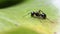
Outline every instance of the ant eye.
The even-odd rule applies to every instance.
[[[19,3],[21,3],[25,0],[0,0],[0,9],[9,7],[15,5]]]

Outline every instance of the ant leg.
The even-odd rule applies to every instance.
[[[54,22],[47,18],[47,20],[51,22],[51,23],[55,23]]]

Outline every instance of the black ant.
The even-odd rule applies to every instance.
[[[34,17],[36,16],[42,18],[42,19],[46,19],[46,14],[40,10],[36,12],[32,11],[34,12],[31,12],[31,16]]]
[[[47,16],[43,11],[39,10],[40,11],[34,12],[35,11],[31,12],[31,17],[35,17],[35,15],[38,19],[38,17],[44,19],[46,19],[53,23],[55,22],[52,22],[49,18],[48,20]]]
[[[42,11],[41,10],[34,12],[34,11],[30,13],[27,14],[31,14],[31,17],[38,17],[36,18],[40,17],[38,18],[46,19],[53,23],[55,23],[51,21],[51,20],[47,18],[47,15]],[[25,16],[27,16],[26,14]]]

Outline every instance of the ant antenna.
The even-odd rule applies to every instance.
[[[24,17],[30,14],[29,12],[28,14],[26,14],[22,17]]]

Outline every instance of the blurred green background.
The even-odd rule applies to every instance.
[[[57,15],[56,13],[57,13],[57,8],[51,3],[51,0],[24,0],[24,2],[22,1],[22,3],[20,3],[19,4],[18,3],[16,5],[15,4],[13,6],[9,4],[9,6],[7,6],[5,5],[6,7],[3,7],[3,5],[0,10],[0,32],[1,32],[1,34],[52,34],[53,33],[53,28],[54,27],[53,24],[55,24],[57,18],[56,14]],[[50,22],[49,20],[46,19],[46,20],[38,19],[38,18],[33,18],[30,16],[30,14],[28,15],[28,13],[32,12],[32,11],[37,11],[41,9],[41,10],[47,14],[47,18],[49,18],[51,21],[53,21],[54,23]],[[4,3],[5,2],[5,0],[4,1],[3,0],[0,0],[0,3]],[[12,1],[15,2],[15,0]],[[7,2],[8,0],[6,0]],[[11,2],[12,0],[10,0]],[[17,2],[18,0],[16,0]],[[4,5],[4,4],[3,4]]]

